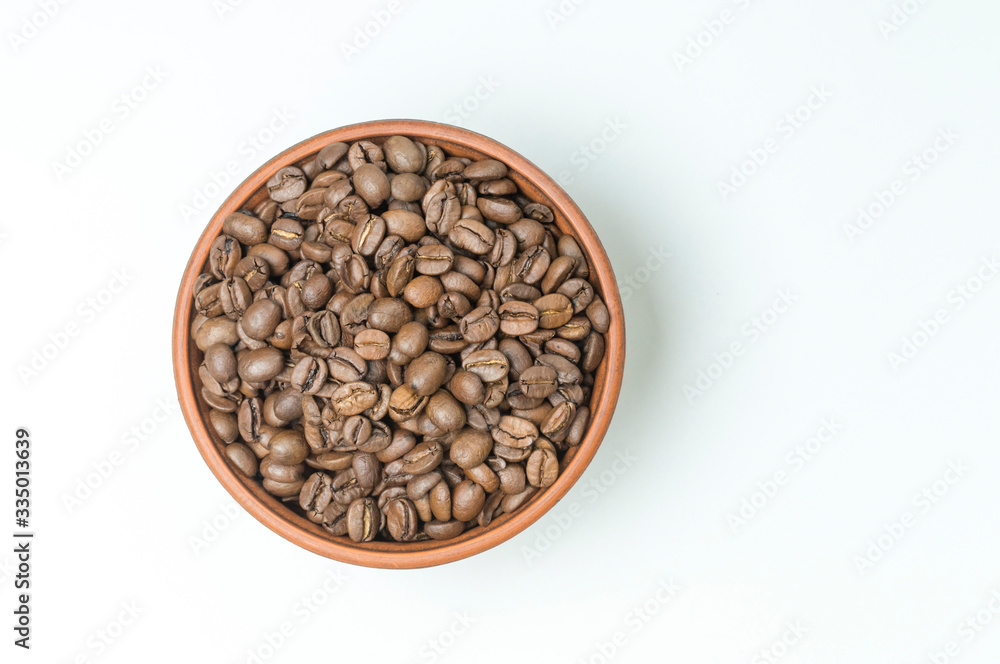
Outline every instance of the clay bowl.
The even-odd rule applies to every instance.
[[[283,151],[247,178],[227,199],[213,217],[192,252],[179,289],[173,327],[173,359],[176,385],[183,414],[196,444],[207,465],[234,499],[260,522],[289,541],[322,556],[357,565],[382,568],[420,568],[451,562],[477,554],[508,540],[538,520],[564,496],[583,473],[597,451],[611,421],[621,387],[625,355],[625,332],[621,299],[611,265],[601,243],[586,217],[560,186],[527,159],[502,144],[468,130],[430,122],[407,120],[385,120],[352,125],[320,134]],[[590,260],[592,282],[609,309],[612,324],[606,336],[606,354],[597,374],[591,400],[591,423],[582,443],[566,452],[557,481],[548,489],[538,492],[514,514],[498,517],[487,528],[475,527],[454,540],[401,543],[377,542],[358,544],[345,537],[336,538],[266,492],[257,480],[247,479],[232,468],[223,455],[224,446],[207,425],[208,408],[201,396],[201,381],[197,372],[203,355],[188,335],[194,312],[192,290],[196,277],[205,270],[211,242],[220,232],[225,216],[240,209],[253,207],[266,196],[263,184],[278,168],[305,163],[323,147],[333,141],[352,142],[365,139],[380,143],[391,135],[403,135],[441,146],[449,155],[479,159],[492,157],[508,165],[511,177],[526,196],[553,209],[559,230],[574,236]]]

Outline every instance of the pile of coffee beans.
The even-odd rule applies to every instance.
[[[581,441],[587,429],[594,374],[604,355],[610,313],[590,282],[590,265],[576,240],[557,229],[551,208],[522,196],[503,162],[450,157],[440,147],[395,135],[381,142],[332,143],[303,164],[281,168],[267,181],[267,197],[256,207],[228,215],[194,286],[195,317],[190,333],[205,359],[198,369],[210,423],[232,466],[330,532],[356,541],[448,539],[518,509],[534,494],[556,482],[564,452]]]

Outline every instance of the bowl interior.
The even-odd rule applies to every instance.
[[[382,121],[341,128],[309,139],[283,152],[248,177],[216,212],[191,256],[179,292],[174,324],[174,358],[176,379],[183,412],[203,458],[233,497],[259,521],[293,542],[322,555],[347,562],[376,567],[421,567],[456,560],[489,548],[515,535],[540,517],[571,488],[594,455],[608,427],[620,389],[624,359],[624,329],[620,298],[608,258],[588,221],[564,191],[529,161],[493,140],[455,127],[417,121]],[[590,264],[592,285],[605,301],[613,322],[606,336],[606,355],[597,370],[590,402],[590,424],[582,442],[565,453],[560,466],[560,476],[552,486],[537,493],[514,513],[501,515],[485,528],[475,526],[453,540],[398,543],[380,541],[358,544],[346,537],[335,537],[265,491],[258,481],[246,478],[230,467],[223,454],[225,445],[207,426],[209,407],[201,397],[202,384],[197,371],[204,355],[189,338],[190,323],[194,315],[192,285],[198,274],[206,271],[210,243],[221,231],[223,219],[234,211],[255,206],[267,197],[265,182],[276,169],[288,165],[302,165],[326,145],[335,141],[351,142],[366,139],[379,144],[391,135],[405,135],[442,148],[448,155],[474,159],[493,158],[504,162],[523,195],[552,209],[558,229],[576,237]]]

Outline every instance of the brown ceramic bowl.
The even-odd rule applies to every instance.
[[[260,522],[289,541],[328,558],[359,565],[383,568],[420,568],[451,562],[485,551],[523,531],[553,507],[578,480],[594,456],[610,424],[621,387],[625,353],[625,336],[622,304],[613,271],[601,243],[582,211],[552,179],[524,157],[496,141],[464,129],[430,122],[407,120],[387,120],[351,125],[320,134],[283,151],[247,178],[226,200],[212,218],[193,251],[179,289],[173,327],[173,364],[181,407],[197,447],[211,470],[235,500]],[[575,237],[591,262],[591,281],[608,306],[612,324],[606,336],[606,355],[596,374],[591,403],[591,422],[582,443],[566,452],[557,482],[534,496],[515,513],[497,518],[486,528],[474,527],[453,540],[398,543],[379,541],[361,544],[330,534],[266,492],[258,481],[247,479],[232,468],[223,455],[224,444],[211,433],[207,423],[208,407],[200,396],[202,386],[197,370],[204,356],[188,336],[194,312],[192,290],[196,277],[204,271],[211,243],[220,232],[225,216],[240,209],[253,207],[265,197],[264,182],[280,167],[302,164],[334,140],[350,143],[364,138],[379,143],[391,135],[403,135],[441,146],[449,155],[479,159],[492,157],[508,165],[511,177],[526,196],[552,208],[559,229]]]

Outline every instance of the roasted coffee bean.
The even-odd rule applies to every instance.
[[[266,241],[268,236],[266,224],[258,218],[248,214],[237,212],[227,216],[223,223],[222,232],[236,239],[244,245],[255,245]]]
[[[289,166],[281,169],[270,178],[267,183],[268,192],[273,201],[280,203],[295,199],[304,193],[308,184],[306,176],[300,168]]]
[[[281,168],[267,181],[267,198],[252,209],[227,215],[192,291],[196,313],[189,330],[204,359],[197,370],[211,430],[237,472],[263,482],[264,490],[289,503],[333,537],[349,536],[360,543],[380,538],[403,542],[457,537],[474,524],[487,529],[497,515],[515,510],[557,480],[561,455],[584,439],[591,414],[587,405],[605,349],[611,314],[589,281],[590,269],[579,243],[555,225],[553,210],[522,195],[503,162],[460,158],[402,135],[381,142],[332,143],[299,165]]]
[[[427,495],[442,479],[441,473],[437,471],[432,471],[427,473],[416,475],[407,483],[406,490],[406,494],[410,499],[415,501]]]
[[[453,491],[452,500],[452,511],[454,518],[460,521],[470,521],[476,518],[485,503],[486,494],[483,488],[471,480],[467,479],[459,483]]]
[[[591,303],[586,308],[586,314],[591,323],[594,330],[606,335],[610,328],[610,314],[605,304],[599,297],[595,296]]]
[[[263,488],[273,495],[280,498],[293,498],[299,494],[304,483],[302,479],[291,482],[281,482],[265,477],[262,482]]]
[[[480,377],[484,383],[488,383],[498,381],[507,375],[509,368],[508,358],[498,350],[478,350],[467,355],[464,359],[462,365],[466,371],[470,371]]]
[[[546,418],[538,428],[541,434],[552,440],[557,441],[564,439],[570,426],[576,415],[576,404],[567,400],[555,406]]]
[[[396,236],[403,242],[413,243],[419,240],[426,235],[426,226],[422,217],[418,214],[404,210],[395,209],[386,211],[382,215],[385,225],[385,231],[389,237]]]
[[[349,382],[342,385],[335,390],[330,398],[330,403],[338,414],[343,417],[359,414],[372,407],[378,401],[378,391],[370,384],[363,382]]]
[[[432,487],[428,494],[432,511],[434,518],[440,521],[446,521],[451,519],[451,489],[447,482],[442,480]]]
[[[568,322],[556,329],[556,332],[559,337],[575,342],[583,341],[590,335],[592,328],[590,321],[586,316],[573,316]]]
[[[299,497],[299,504],[303,510],[323,512],[331,504],[333,497],[333,480],[327,473],[317,472],[312,474],[302,487]]]
[[[498,313],[499,317],[499,329],[509,336],[521,336],[535,331],[539,324],[539,311],[532,303],[516,300],[511,300],[500,305]]]
[[[582,379],[582,374],[579,368],[570,361],[560,355],[550,354],[542,354],[536,359],[536,363],[551,367],[556,371],[558,378],[560,384],[574,385],[579,384]]]
[[[437,234],[446,235],[458,220],[461,212],[461,203],[457,197],[455,188],[452,182],[445,180],[438,180],[428,190],[422,199],[421,206],[424,211],[427,226],[430,231]]]
[[[385,332],[375,329],[368,329],[362,331],[355,336],[354,343],[354,349],[360,357],[366,360],[379,360],[384,358],[389,354],[390,348],[390,338]]]
[[[391,298],[377,298],[371,305],[368,312],[368,325],[372,328],[382,330],[383,332],[394,333],[398,332],[402,326],[412,320],[412,313],[405,303],[399,300]]]
[[[214,240],[209,253],[209,265],[212,275],[217,279],[222,279],[230,277],[235,273],[236,267],[242,258],[242,249],[237,239],[227,235],[221,235]]]
[[[219,303],[222,307],[223,312],[232,320],[239,320],[253,301],[253,295],[247,283],[239,277],[234,276],[226,279],[219,284]]]
[[[496,310],[488,306],[480,306],[466,314],[460,321],[459,328],[464,338],[471,343],[482,343],[494,336],[499,328],[500,320]]]
[[[421,274],[434,276],[442,274],[449,271],[453,267],[454,255],[451,249],[442,244],[430,244],[419,247],[416,252],[415,259],[415,271]]]
[[[440,275],[441,282],[446,291],[460,293],[470,300],[470,302],[478,300],[481,293],[481,289],[471,278],[464,274],[453,270]]]
[[[394,173],[419,173],[423,168],[426,160],[426,156],[411,139],[403,136],[393,136],[386,139],[382,146],[385,162]]]
[[[456,399],[464,404],[473,405],[484,403],[485,398],[485,387],[481,378],[476,374],[466,370],[456,371],[449,384],[449,389]]]
[[[244,281],[253,293],[259,291],[267,282],[271,272],[269,264],[261,258],[256,256],[248,255],[240,260],[234,270],[234,276]]]
[[[533,444],[538,437],[539,431],[537,427],[529,421],[514,416],[504,415],[501,419],[499,425],[492,430],[492,436],[495,442],[505,446],[520,449],[526,448]]]
[[[293,466],[301,463],[309,456],[310,450],[303,435],[295,430],[284,429],[271,438],[269,458],[275,463],[286,466]]]
[[[498,476],[485,462],[473,467],[465,469],[465,473],[467,478],[475,482],[483,488],[488,494],[498,490],[500,485]]]
[[[484,217],[488,220],[503,224],[511,224],[522,218],[522,214],[521,210],[515,202],[505,198],[489,196],[479,197],[476,204]]]
[[[496,238],[493,231],[486,225],[473,219],[459,219],[452,228],[447,236],[453,245],[473,254],[481,255],[489,253],[493,249]]]
[[[226,446],[225,453],[231,464],[246,477],[251,478],[256,477],[258,470],[258,460],[249,447],[241,443],[234,442]]]
[[[437,391],[447,378],[447,362],[444,356],[436,352],[428,351],[408,363],[404,372],[404,379],[407,385],[417,394],[421,396],[429,396]]]
[[[266,243],[251,246],[246,256],[256,259],[262,260],[268,265],[269,277],[280,277],[287,272],[290,262],[290,257],[286,252],[277,247],[272,244]],[[250,279],[244,273],[244,277],[250,284]],[[253,288],[253,284],[249,285]]]
[[[434,520],[425,524],[424,529],[425,534],[432,539],[439,540],[444,540],[453,539],[464,533],[465,525],[463,522],[455,520],[447,521]]]
[[[427,402],[429,397],[420,395],[412,388],[409,385],[403,384],[393,390],[389,404],[388,412],[391,418],[397,422],[404,422],[420,415]]]
[[[241,355],[238,362],[238,374],[243,380],[253,383],[266,382],[276,377],[284,368],[284,356],[279,349],[270,347],[248,351]]]
[[[575,271],[577,263],[577,259],[567,256],[560,256],[552,260],[547,271],[540,284],[541,289],[543,293],[551,293],[556,290],[565,282],[572,277]]]
[[[363,485],[359,480],[353,467],[336,473],[333,479],[333,499],[337,502],[343,505],[349,505],[354,501],[363,497],[369,494],[372,487]]]
[[[195,306],[198,314],[212,319],[225,313],[223,307],[221,297],[222,283],[216,283],[204,288],[195,295]]]
[[[427,191],[427,185],[425,179],[414,173],[399,173],[390,180],[390,192],[393,199],[406,202],[415,202],[421,200]],[[421,219],[421,227],[423,223]]]
[[[462,318],[472,310],[472,306],[467,297],[459,293],[448,292],[441,295],[437,300],[436,305],[439,315],[445,318],[458,319]]]
[[[413,475],[423,474],[432,470],[438,466],[443,458],[444,454],[442,445],[436,441],[419,443],[409,452],[402,457],[404,463],[402,467],[403,472]]]
[[[404,324],[395,335],[393,339],[393,346],[406,355],[412,358],[419,356],[426,350],[429,339],[429,334],[427,329],[423,324],[414,321]]]
[[[239,436],[239,430],[236,417],[230,413],[215,409],[211,409],[209,418],[212,428],[222,441],[226,443],[233,443]]]
[[[558,476],[559,472],[558,460],[555,452],[548,449],[536,449],[527,459],[525,472],[528,483],[532,486],[542,488],[550,486],[554,483]]]
[[[483,463],[492,451],[493,441],[488,433],[474,429],[468,428],[460,431],[452,443],[449,452],[449,457],[455,464],[464,469],[468,469]]]
[[[520,374],[519,380],[522,393],[527,396],[534,399],[543,399],[555,392],[558,388],[558,376],[555,370],[548,366],[532,366]]]
[[[384,171],[371,163],[365,163],[357,167],[353,173],[352,180],[355,190],[371,209],[378,208],[389,196],[390,192],[389,181]]]
[[[596,371],[604,356],[605,352],[605,343],[604,336],[597,332],[592,332],[585,341],[583,347],[583,354],[580,367],[583,371],[590,372]]]
[[[420,275],[408,282],[402,292],[403,297],[407,303],[416,308],[423,308],[433,306],[444,293],[444,289],[439,279],[432,276]]]
[[[261,474],[266,478],[271,479],[277,482],[286,483],[300,482],[304,480],[305,468],[303,464],[293,465],[288,465],[279,463],[269,454],[260,461],[259,468]]]
[[[544,276],[550,264],[550,255],[540,244],[527,248],[512,265],[512,274],[514,278],[530,285],[537,284]]]
[[[369,542],[374,540],[382,524],[382,513],[378,508],[376,501],[371,498],[359,498],[351,502],[347,512],[347,519],[348,533],[351,539],[356,542]]]
[[[405,497],[391,499],[385,507],[386,526],[390,535],[394,540],[402,542],[412,540],[418,532],[418,518],[417,511],[412,501]]]
[[[269,243],[282,250],[291,251],[298,249],[304,238],[304,230],[303,226],[299,220],[293,217],[283,217],[276,220],[272,225],[270,230]]]
[[[479,182],[502,179],[507,176],[507,166],[498,160],[490,159],[483,160],[475,161],[465,167],[463,174],[465,178],[475,182]]]
[[[307,356],[300,359],[296,364],[292,372],[291,379],[292,386],[303,394],[314,395],[324,386],[328,373],[328,366],[325,360]]]
[[[538,312],[538,326],[544,329],[554,329],[568,323],[573,316],[573,309],[572,304],[566,296],[556,293],[550,293],[534,301],[534,305]]]
[[[353,455],[351,467],[359,484],[369,489],[374,488],[381,476],[382,464],[373,453],[358,452]]]
[[[462,428],[466,422],[466,413],[463,407],[451,393],[445,390],[437,390],[429,399],[425,411],[430,420],[442,431],[451,432]]]
[[[346,347],[337,347],[327,359],[330,378],[345,383],[359,381],[367,370],[367,363],[354,349]]]
[[[204,361],[209,374],[214,378],[221,383],[226,383],[236,377],[237,373],[237,364],[236,357],[229,345],[218,343],[206,348]]]
[[[521,465],[515,464],[508,464],[497,472],[500,483],[500,489],[506,494],[517,494],[524,490],[526,483],[526,478],[524,469]]]

